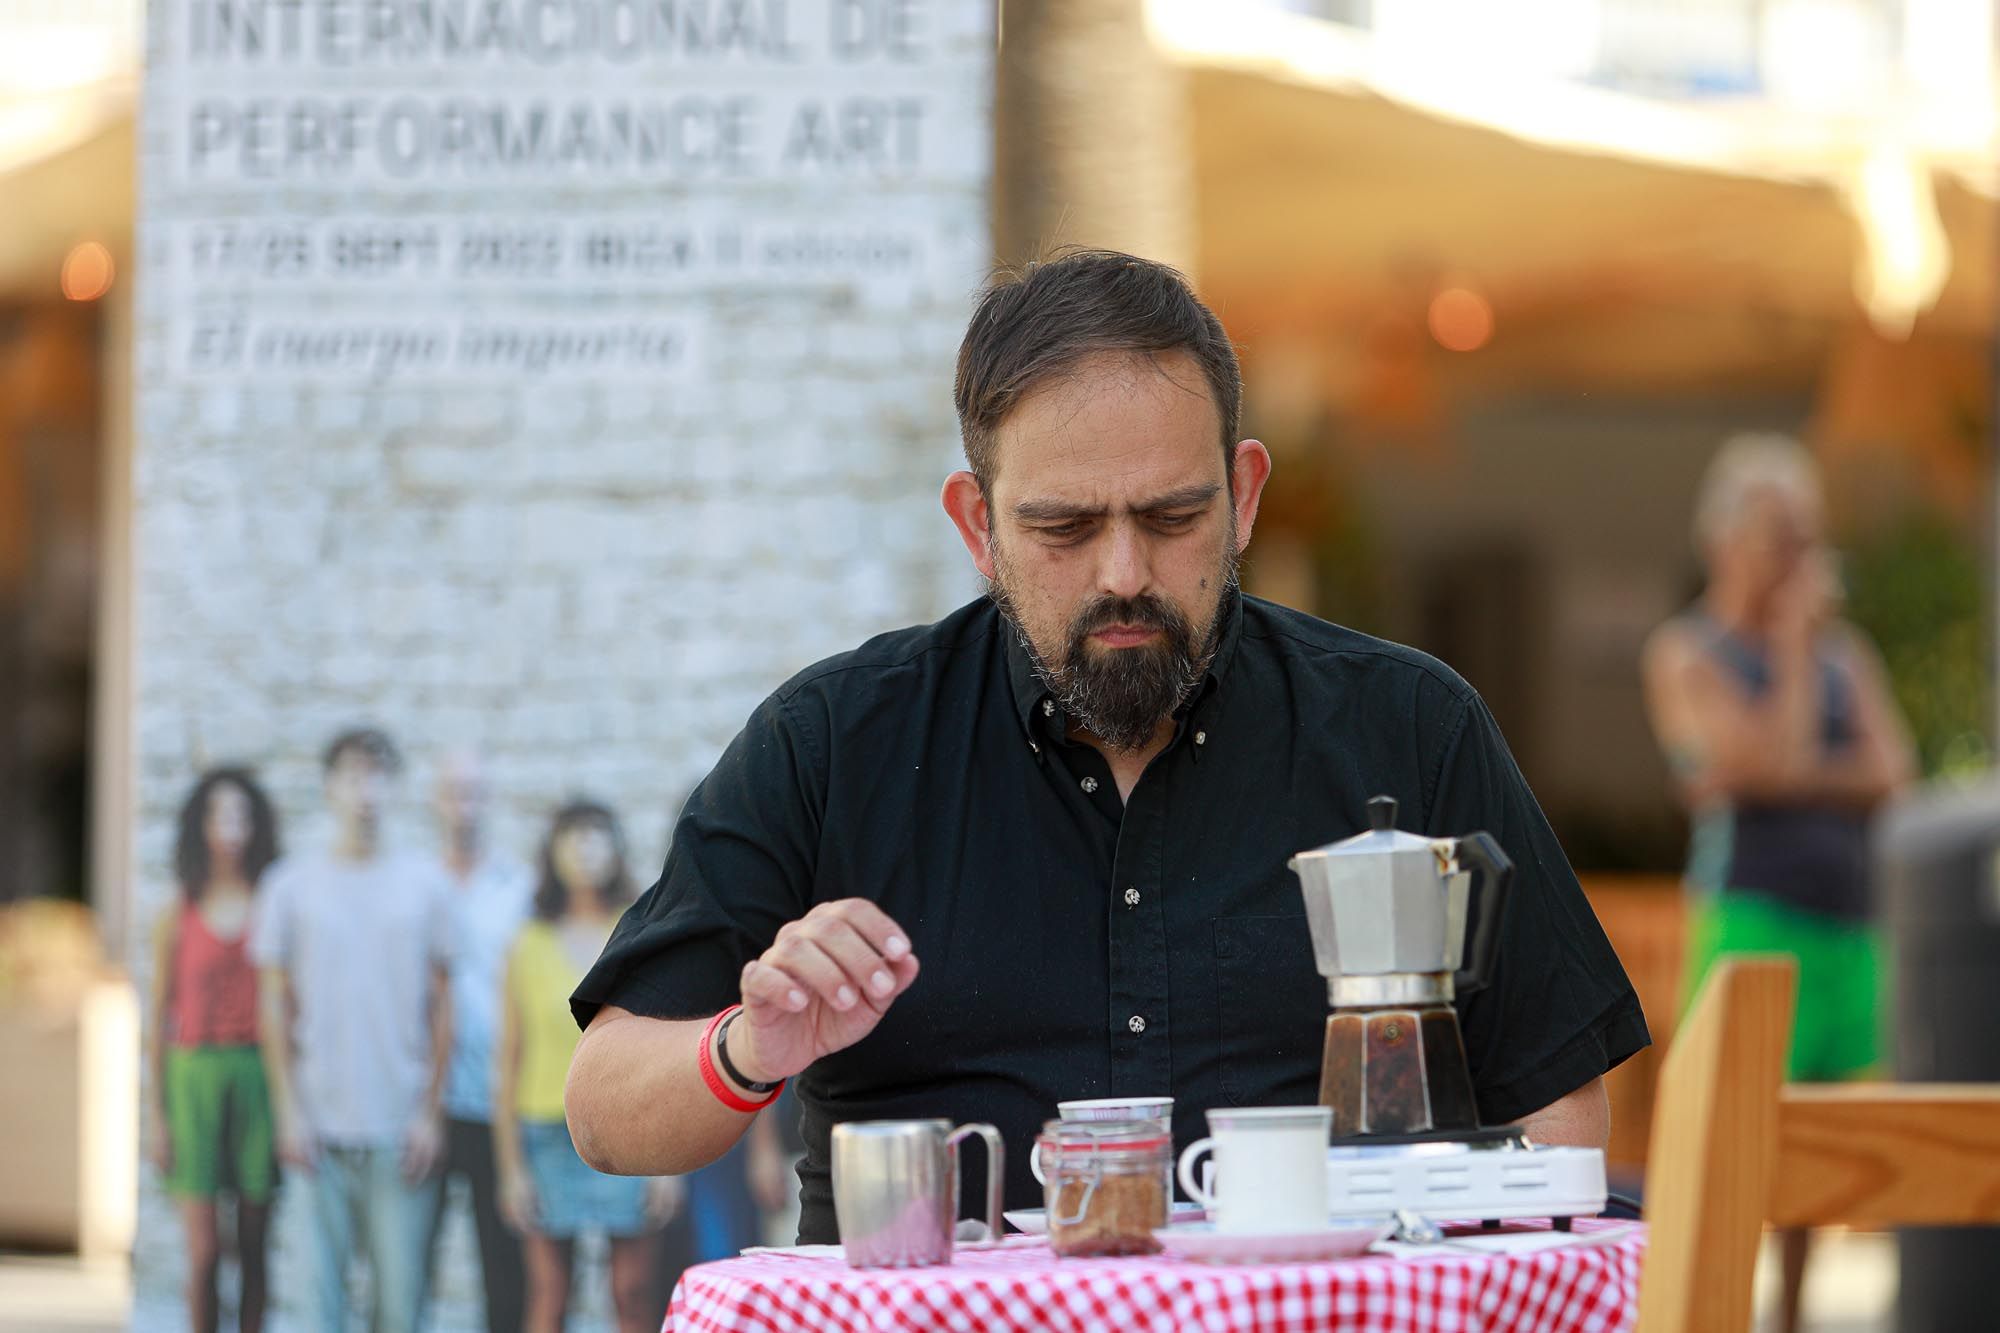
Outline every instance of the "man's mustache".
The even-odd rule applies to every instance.
[[[1094,604],[1079,615],[1072,634],[1079,638],[1113,626],[1119,626],[1166,631],[1175,618],[1152,597],[1142,597],[1133,599],[1111,599]]]

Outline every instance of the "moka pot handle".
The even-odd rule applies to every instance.
[[[1493,979],[1500,937],[1500,926],[1514,871],[1514,865],[1491,834],[1481,831],[1454,839],[1454,857],[1460,866],[1472,871],[1473,879],[1468,896],[1467,911],[1474,923],[1464,957],[1465,965],[1454,974],[1454,992],[1460,997],[1486,986]]]

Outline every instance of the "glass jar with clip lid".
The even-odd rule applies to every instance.
[[[1171,1134],[1165,1121],[1147,1119],[1103,1122],[1051,1120],[1045,1123],[1031,1159],[1035,1175],[1044,1182],[1048,1241],[1056,1255],[1072,1257],[1154,1254],[1160,1249],[1153,1233],[1168,1223],[1174,1155]]]

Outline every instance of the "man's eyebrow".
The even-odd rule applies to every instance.
[[[1056,523],[1101,517],[1108,511],[1103,507],[1046,498],[1019,501],[1012,509],[1016,519],[1032,522]],[[1211,501],[1222,489],[1218,483],[1196,483],[1171,491],[1131,506],[1133,512],[1149,514],[1170,510],[1198,507]]]
[[[1167,510],[1193,508],[1206,504],[1222,491],[1221,484],[1212,482],[1191,484],[1166,493],[1153,499],[1133,506],[1135,512],[1151,514]]]
[[[1101,508],[1049,498],[1023,500],[1014,505],[1013,512],[1017,518],[1025,521],[1054,523],[1101,516],[1105,511]]]

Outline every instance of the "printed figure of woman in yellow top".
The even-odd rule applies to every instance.
[[[579,1036],[568,1002],[569,995],[599,955],[619,914],[634,896],[618,824],[608,807],[578,800],[558,810],[544,844],[532,916],[512,945],[503,986],[501,1031],[494,1091],[494,1142],[502,1205],[510,1223],[526,1237],[528,1281],[527,1333],[557,1333],[563,1326],[569,1300],[576,1236],[598,1230],[609,1236],[612,1300],[620,1333],[651,1333],[649,1236],[670,1219],[679,1198],[677,1180],[600,1175],[581,1161],[564,1121],[563,1093],[568,1066]]]

